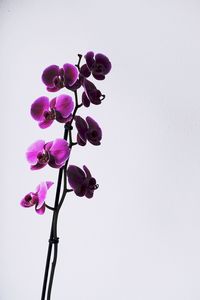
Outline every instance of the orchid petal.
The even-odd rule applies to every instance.
[[[86,62],[89,69],[91,69],[94,63],[95,63],[94,56],[94,52],[90,51],[85,55]]]
[[[86,142],[86,134],[88,130],[88,126],[86,122],[82,117],[78,116],[76,116],[75,119],[75,124],[79,134],[82,140]]]
[[[71,86],[77,81],[78,77],[78,70],[74,65],[70,64],[66,63],[68,64],[64,64],[63,67],[65,79],[65,82],[70,86]]]
[[[90,105],[90,101],[87,96],[85,92],[83,92],[82,95],[82,103],[85,107],[89,107]]]
[[[46,182],[41,182],[38,188],[37,194],[38,196],[38,201],[37,208],[41,208],[41,207],[43,204],[45,200],[47,192],[47,187]]]
[[[43,83],[49,88],[54,88],[55,86],[54,81],[57,76],[59,76],[59,72],[60,72],[59,66],[55,65],[51,65],[48,67],[43,71],[42,78]]]
[[[43,150],[45,143],[43,140],[39,140],[35,142],[36,143],[31,144],[27,150],[26,155],[26,157],[29,163],[33,164],[37,163],[38,159],[37,156],[39,152],[43,152]]]
[[[55,159],[55,163],[59,165],[60,164],[64,163],[68,158],[70,154],[70,150],[67,141],[63,139],[56,139],[53,143],[50,149],[49,150],[50,155]]]
[[[59,95],[56,99],[55,107],[56,111],[60,112],[63,118],[67,118],[70,115],[74,108],[74,103],[72,99],[73,98],[67,95]]]
[[[80,73],[85,77],[87,78],[88,77],[91,75],[91,72],[88,67],[87,64],[83,64],[85,65],[82,65],[80,69]]]
[[[38,170],[44,168],[47,164],[48,163],[43,163],[43,164],[38,162],[37,164],[33,165],[31,165],[30,169],[34,171],[34,170]]]
[[[86,141],[83,141],[80,136],[81,135],[77,134],[77,143],[81,146],[85,146],[86,145]]]
[[[39,209],[37,208],[39,207],[35,206],[35,210],[39,215],[43,215],[45,211],[45,203],[43,203],[43,204]]]
[[[80,187],[84,182],[86,178],[85,174],[82,169],[81,169],[78,167],[74,165],[70,165],[68,168],[67,172],[68,176],[68,180],[70,185],[73,189],[76,189]]]
[[[97,64],[102,65],[104,69],[103,72],[104,75],[108,74],[110,71],[112,66],[110,61],[109,61],[108,57],[107,57],[104,55],[99,53],[95,55],[95,59]]]
[[[39,126],[42,130],[43,129],[50,127],[54,120],[49,119],[51,120],[46,119],[40,122],[39,121]]]
[[[31,115],[36,121],[40,121],[44,119],[43,115],[45,111],[48,111],[49,109],[49,101],[48,97],[42,96],[35,100],[31,106]]]
[[[88,168],[84,165],[83,168],[85,172],[88,179],[92,177],[90,172]]]
[[[95,79],[100,80],[104,80],[105,79],[105,75],[101,74],[100,74],[93,72],[92,74]]]
[[[56,97],[54,98],[50,101],[50,109],[55,109],[56,103]]]

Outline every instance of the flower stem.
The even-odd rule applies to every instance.
[[[51,228],[47,256],[43,284],[41,300],[45,300],[46,292],[47,291],[47,300],[50,300],[53,282],[57,260],[58,250],[58,245],[59,239],[57,235],[57,231],[58,215],[67,193],[72,191],[71,189],[67,189],[67,169],[69,158],[63,167],[59,171],[55,201],[53,209],[52,207],[53,212]],[[71,125],[73,121],[77,111],[83,104],[78,105],[78,95],[76,90],[75,93],[75,108],[69,126],[65,126],[64,139],[67,140],[69,136],[69,146],[71,149],[74,144],[72,141],[72,127]],[[52,246],[54,247],[53,260],[52,260],[50,276],[49,274],[50,264],[52,253]],[[60,196],[62,181],[63,177],[63,191],[61,197]],[[49,276],[48,289],[47,288],[47,284],[48,278]],[[47,204],[46,207],[50,208]]]

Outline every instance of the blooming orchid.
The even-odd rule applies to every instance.
[[[77,130],[78,130],[77,139],[77,143],[82,146],[85,146],[88,140],[91,144],[95,145],[99,145],[101,144],[100,142],[102,138],[102,131],[100,127],[96,121],[90,117],[86,117],[86,121],[81,117],[80,116],[76,116],[75,118],[75,122]]]
[[[76,88],[81,87],[76,83],[78,79],[78,72],[77,68],[73,65],[68,63],[65,63],[62,68],[56,65],[51,65],[46,68],[45,69],[42,74],[42,80],[43,82],[46,86],[48,91],[51,92],[55,92],[66,86],[70,89],[71,88],[73,89],[75,84]]]
[[[106,75],[110,72],[112,66],[111,63],[108,58],[104,55],[100,53],[99,53],[94,56],[94,52],[90,51],[85,55],[86,63],[81,67],[80,71],[83,76],[87,78],[88,77],[92,74],[95,79],[100,80],[104,80]]]
[[[31,170],[36,170],[40,169],[44,167],[48,164],[53,168],[61,168],[69,157],[70,153],[70,149],[66,140],[62,139],[57,139],[47,143],[46,144],[44,140],[39,140],[34,143],[28,148],[26,153],[26,157],[28,161],[31,165]]]
[[[39,122],[39,127],[43,129],[48,127],[56,120],[61,123],[65,123],[69,121],[71,117],[71,114],[74,108],[74,104],[72,99],[73,98],[67,95],[60,95],[58,97],[54,98],[53,98],[50,102],[48,97],[43,96],[36,99],[31,106],[31,115],[35,120]]]
[[[44,214],[45,210],[45,200],[47,193],[48,189],[53,185],[53,182],[49,181],[45,181],[47,182],[41,182],[37,187],[35,192],[31,192],[26,195],[21,201],[20,203],[22,207],[28,208],[29,207],[35,206],[35,210],[39,215]]]
[[[91,176],[91,174],[89,170],[86,166],[83,166],[84,171],[80,168],[74,165],[70,165],[67,170],[68,178],[69,183],[72,188],[77,196],[81,197],[86,196],[87,198],[91,198],[93,197],[94,189],[95,191],[98,187],[98,184],[96,184],[96,180],[95,178]]]

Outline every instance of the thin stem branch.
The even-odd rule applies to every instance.
[[[50,210],[54,211],[55,209],[54,208],[50,206],[45,203],[45,207],[49,209]]]
[[[75,65],[78,69],[80,72],[80,61],[81,63],[82,55],[80,54],[78,54],[79,60],[77,64]]]

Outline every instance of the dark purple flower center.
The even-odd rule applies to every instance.
[[[36,200],[34,196],[32,196],[29,194],[27,194],[24,199],[25,199],[25,202],[26,200],[28,207],[30,204],[33,205],[35,204],[35,200]]]
[[[37,156],[39,163],[44,164],[48,162],[49,160],[49,156],[48,152],[44,152],[46,153],[39,153]]]
[[[62,75],[60,76],[58,76],[54,78],[54,84],[57,88],[61,88],[64,87],[64,76]]]
[[[46,111],[44,112],[44,116],[46,120],[52,120],[56,119],[56,111],[53,109],[50,110],[52,111]]]
[[[32,199],[31,195],[29,194],[25,196],[25,201],[30,202]]]

